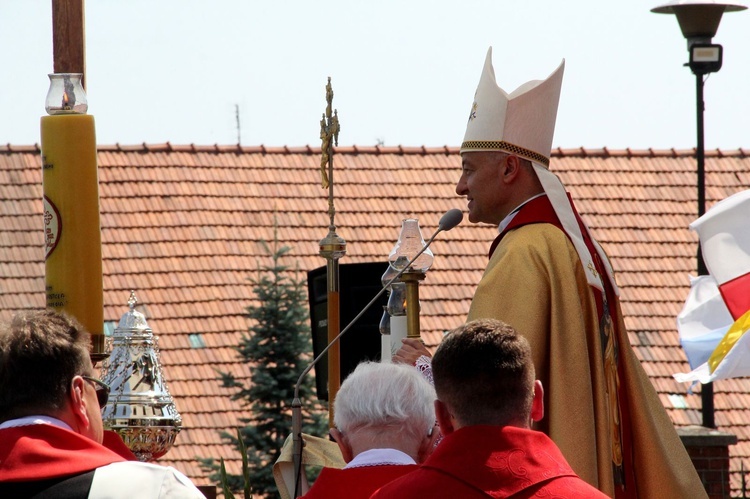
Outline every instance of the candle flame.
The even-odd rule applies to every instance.
[[[62,100],[62,106],[64,110],[71,110],[75,106],[76,100],[74,83],[71,80],[69,76],[65,76],[63,82],[64,84],[64,88]]]

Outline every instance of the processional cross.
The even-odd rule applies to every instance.
[[[322,188],[328,189],[328,200],[329,230],[327,236],[319,242],[320,249],[318,253],[327,260],[327,338],[329,345],[339,336],[340,327],[339,260],[346,252],[346,241],[336,234],[334,199],[333,160],[333,145],[338,145],[338,138],[340,127],[337,110],[332,110],[333,92],[330,76],[326,86],[326,98],[327,106],[320,122],[321,154],[320,167]],[[333,407],[334,400],[340,386],[340,344],[336,342],[328,349],[328,383],[329,427],[333,427],[334,414]]]

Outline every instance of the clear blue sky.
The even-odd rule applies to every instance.
[[[242,145],[319,145],[319,121],[325,106],[324,85],[331,75],[341,123],[340,145],[459,145],[488,46],[492,45],[498,83],[509,92],[527,80],[545,78],[565,57],[566,67],[554,145],[565,148],[692,148],[696,141],[695,76],[681,64],[687,61],[686,42],[673,15],[652,14],[650,9],[664,2],[645,1],[559,0],[381,0],[373,3],[354,0],[290,0],[268,1],[232,0],[90,0],[86,2],[87,85],[90,113],[96,117],[98,143],[237,144],[235,105],[239,105]],[[0,144],[27,145],[37,143],[52,62],[51,0],[0,0],[0,105],[5,115],[0,121]],[[714,42],[724,45],[724,67],[706,81],[706,148],[750,148],[750,10],[725,14]]]

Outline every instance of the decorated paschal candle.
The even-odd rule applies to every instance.
[[[92,338],[91,357],[95,362],[106,357],[103,330],[103,293],[97,162],[94,117],[86,114],[88,107],[85,93],[81,83],[82,74],[63,73],[50,75],[50,88],[46,101],[47,116],[41,117],[41,143],[43,182],[46,306],[74,316],[90,333]]]

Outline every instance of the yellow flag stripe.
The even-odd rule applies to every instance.
[[[711,355],[708,361],[710,373],[713,373],[718,366],[740,338],[750,327],[750,309],[734,322],[717,346]]]

